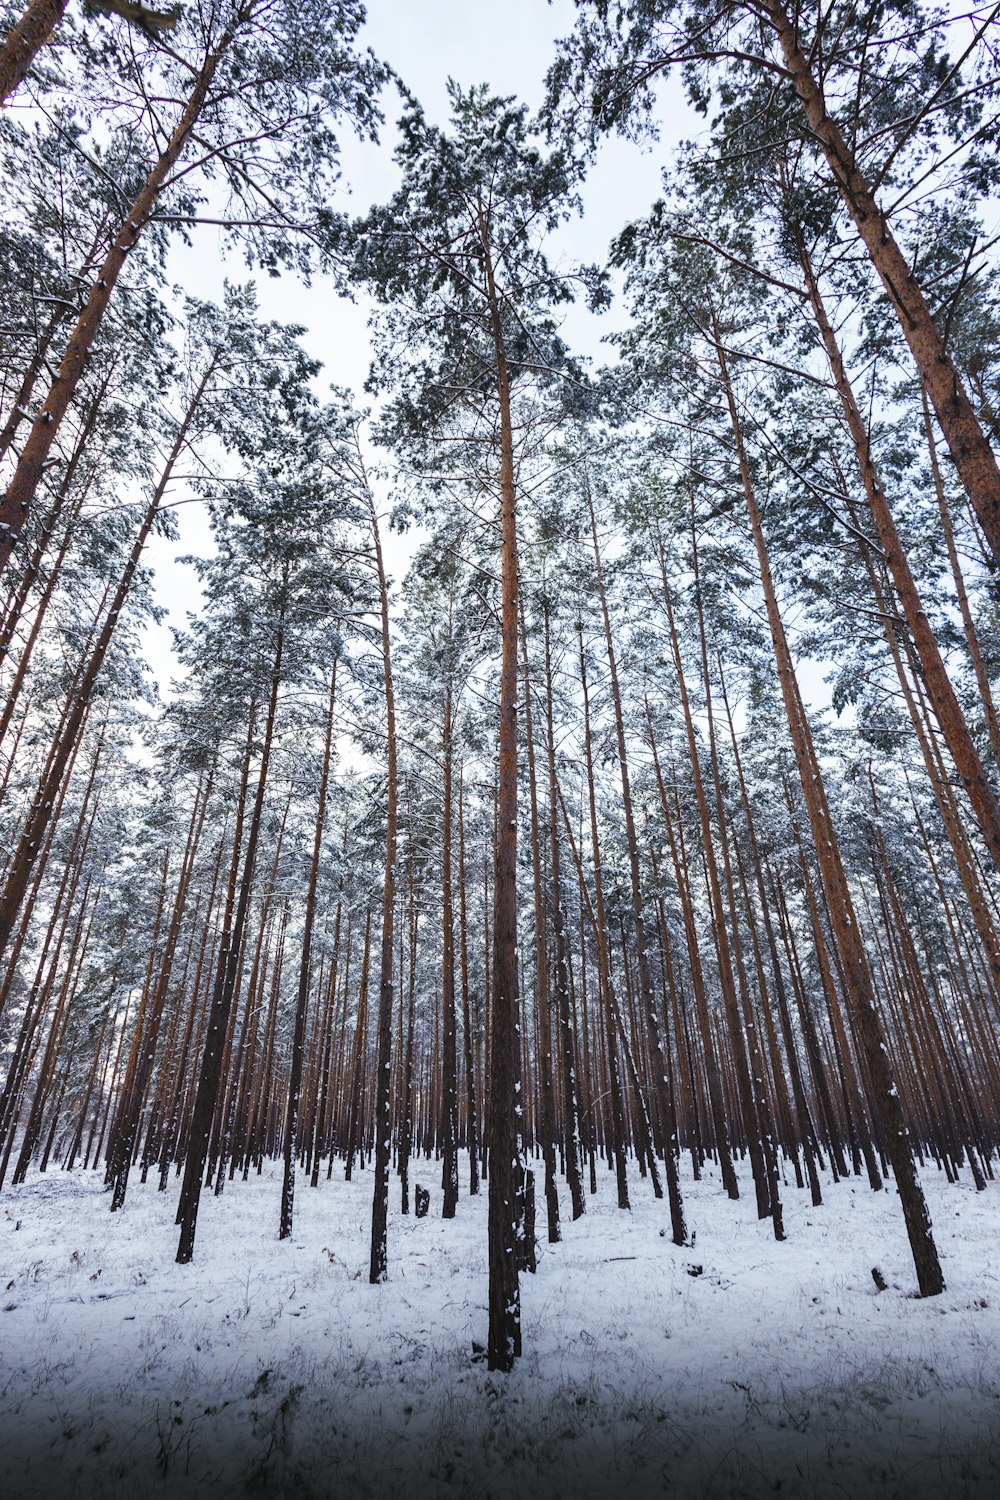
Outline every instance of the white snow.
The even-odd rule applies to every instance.
[[[785,1195],[786,1244],[757,1219],[749,1180],[739,1203],[728,1201],[715,1175],[683,1187],[693,1248],[672,1246],[667,1208],[632,1171],[632,1214],[616,1209],[614,1176],[602,1167],[584,1219],[570,1223],[568,1193],[560,1180],[563,1243],[549,1247],[540,1204],[538,1275],[521,1277],[523,1354],[511,1376],[490,1375],[472,1347],[486,1342],[486,1194],[460,1200],[457,1220],[440,1220],[440,1163],[413,1161],[410,1179],[432,1188],[430,1216],[401,1218],[397,1180],[392,1179],[388,1285],[368,1285],[371,1171],[356,1173],[298,1193],[293,1238],[277,1242],[281,1165],[202,1199],[194,1263],[176,1266],[175,1192],[131,1183],[124,1211],[112,1216],[98,1174],[50,1172],[0,1194],[0,1491],[5,1497],[246,1495],[451,1497],[643,1500],[655,1496],[993,1496],[1000,1486],[1000,1184],[982,1193],[924,1174],[948,1291],[920,1302],[895,1193],[873,1194],[862,1181],[825,1184],[822,1208],[790,1186]],[[880,1295],[870,1273],[877,1264],[890,1287]]]

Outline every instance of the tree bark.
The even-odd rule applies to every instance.
[[[493,343],[500,432],[501,638],[497,808],[494,864],[491,1023],[487,1109],[489,1148],[488,1238],[489,1278],[487,1360],[490,1370],[510,1371],[521,1350],[515,1190],[521,1168],[521,1101],[519,1095],[519,997],[517,951],[517,831],[518,597],[519,593],[515,479],[510,385],[499,297],[496,288],[486,211],[480,204],[479,219]]]
[[[17,23],[8,34],[0,51],[0,105],[4,104],[26,76],[37,54],[62,19],[66,6],[66,0],[31,0]]]
[[[800,99],[811,131],[827,159],[837,187],[885,289],[935,412],[961,479],[981,525],[995,565],[1000,564],[1000,469],[922,290],[838,125],[828,112],[822,88],[799,41],[797,25],[784,0],[763,0],[752,8],[763,11],[776,34],[792,84]]]
[[[935,636],[923,606],[872,455],[870,437],[848,375],[805,244],[797,234],[798,253],[809,296],[855,451],[866,495],[883,551],[922,668],[934,714],[964,787],[994,864],[1000,869],[1000,804],[986,774],[950,679]]]
[[[387,1222],[389,1183],[391,1053],[394,978],[393,945],[397,831],[397,760],[395,712],[390,646],[388,595],[375,503],[369,500],[380,601],[382,665],[386,712],[387,770],[386,846],[383,882],[376,1067],[374,1095],[375,1123],[374,1181],[370,1265],[370,1283],[377,1284],[387,1279]]]
[[[278,1239],[285,1239],[291,1235],[293,1223],[295,1173],[300,1095],[305,1039],[305,1027],[309,988],[311,951],[331,755],[337,669],[337,659],[335,655],[331,672],[323,756],[318,796],[313,846],[306,898],[290,1067],[288,1099],[283,1147],[283,1181]]]
[[[849,1005],[868,1069],[885,1145],[896,1179],[921,1296],[939,1295],[945,1284],[896,1086],[894,1081],[856,918],[827,802],[821,769],[812,741],[778,607],[764,535],[726,361],[716,336],[722,383],[728,406],[742,485],[757,556],[780,684],[825,894],[844,971]]]
[[[176,1258],[182,1264],[192,1260],[201,1189],[221,1082],[224,1052],[230,1014],[238,978],[243,939],[252,888],[282,671],[284,643],[284,610],[282,606],[276,630],[275,649],[262,750],[235,915],[223,931],[207,1019],[206,1035],[191,1119],[178,1219],[181,1230]],[[234,872],[237,867],[240,848],[241,820],[238,816],[234,848]],[[249,766],[250,735],[244,767],[244,779]]]
[[[654,1079],[654,1088],[660,1122],[665,1131],[664,1154],[673,1243],[681,1247],[688,1242],[678,1170],[679,1149],[676,1114],[672,1085],[660,1034],[660,1026],[649,965],[638,852],[618,670],[604,580],[593,501],[588,486],[586,493],[595,562],[595,576],[603,623],[616,730],[625,828],[629,859],[631,900],[641,1006]]]
[[[102,626],[75,684],[72,706],[58,734],[8,871],[0,899],[0,954],[4,952],[26,891],[29,878],[56,803],[67,765],[78,739],[93,691],[135,576],[142,552],[171,479],[174,467],[187,441],[187,435],[214,365],[207,369],[185,413],[159,481],[149,504]]]
[[[102,262],[84,307],[72,331],[63,359],[29,434],[0,507],[0,572],[5,566],[24,527],[48,457],[81,378],[122,269],[150,217],[171,172],[186,147],[200,115],[219,64],[232,39],[229,31],[225,32],[217,48],[207,54],[196,76],[185,106],[167,144],[148,175]]]

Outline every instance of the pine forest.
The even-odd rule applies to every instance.
[[[992,1497],[1000,1491],[1000,7],[971,0],[421,0],[111,0],[10,0],[0,32],[0,1484],[5,1497],[483,1497]]]

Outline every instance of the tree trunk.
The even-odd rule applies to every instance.
[[[924,609],[871,452],[870,437],[859,406],[805,246],[799,238],[798,251],[808,293],[855,450],[868,503],[885,557],[922,668],[932,708],[995,865],[1000,869],[1000,805],[987,777],[950,679],[936,639]]]
[[[24,527],[48,457],[85,368],[121,270],[152,213],[171,172],[186,147],[200,115],[220,61],[233,38],[227,30],[216,49],[206,55],[176,126],[117,232],[92,285],[86,303],[72,331],[64,357],[23,448],[13,476],[0,505],[0,572],[6,566],[13,548]]]
[[[586,493],[595,562],[595,577],[603,622],[616,729],[626,837],[629,857],[631,899],[638,968],[640,1000],[654,1079],[654,1090],[660,1121],[666,1135],[664,1150],[673,1243],[681,1247],[688,1241],[678,1171],[678,1133],[673,1092],[660,1035],[660,1027],[649,966],[638,853],[618,671],[604,581],[594,508],[588,486]]]
[[[223,932],[207,1020],[206,1036],[191,1119],[178,1218],[181,1230],[176,1258],[178,1263],[189,1263],[193,1255],[199,1200],[219,1094],[228,1025],[238,977],[243,940],[253,882],[282,670],[284,642],[284,610],[283,605],[276,630],[274,659],[260,763],[235,916]],[[234,849],[234,871],[239,856],[241,821],[238,817]],[[244,778],[249,767],[250,738],[244,769]]]
[[[579,1103],[576,1079],[576,1049],[569,983],[569,956],[562,899],[558,826],[555,747],[549,614],[545,608],[545,645],[547,749],[549,790],[551,922],[555,938],[554,976],[561,1052],[566,1176],[571,1195],[572,1217],[575,1221],[585,1213],[586,1203],[583,1185]]]
[[[544,1191],[546,1203],[548,1243],[558,1243],[561,1239],[555,1157],[556,1126],[552,1060],[552,1046],[546,918],[543,890],[535,754],[526,628],[523,613],[521,619],[525,714],[525,733],[528,769],[535,933],[535,980],[534,993],[537,1071],[540,1091],[540,1119],[541,1143],[544,1167]]]
[[[124,1201],[143,1102],[153,1067],[159,1030],[170,984],[175,954],[186,907],[191,878],[214,780],[214,767],[198,790],[193,811],[162,955],[144,1026],[137,1027],[133,1044],[136,1049],[132,1070],[132,1085],[126,1100],[126,1113],[116,1125],[117,1151],[111,1166],[112,1194],[112,1211],[119,1209]]]
[[[895,1175],[921,1294],[928,1297],[944,1290],[944,1280],[900,1102],[894,1082],[858,926],[826,798],[821,769],[815,753],[777,603],[768,554],[724,353],[717,347],[723,386],[727,401],[744,494],[757,555],[776,663],[804,798],[808,812],[825,893],[847,985],[848,1000],[870,1076],[883,1139]]]
[[[442,1218],[454,1218],[457,1209],[458,1195],[457,1022],[456,1009],[454,908],[452,866],[453,818],[453,718],[451,663],[449,659],[445,689],[443,736],[444,778],[443,793],[442,887],[443,925],[442,984],[443,1019],[442,1054],[443,1191]]]
[[[173,470],[187,440],[188,432],[214,366],[214,360],[205,373],[185,413],[158,484],[150,501],[109,609],[88,657],[82,666],[75,686],[72,705],[58,734],[8,871],[0,899],[0,956],[5,949],[26,891],[32,868],[42,844],[70,758],[78,741],[91,696],[134,579],[143,549],[172,476]]]
[[[960,476],[980,522],[995,565],[1000,563],[1000,469],[918,282],[839,127],[828,112],[823,92],[799,43],[796,23],[783,0],[761,0],[760,6],[775,31],[793,85],[800,98],[811,131],[827,159],[836,184],[888,296],[935,412]]]
[[[459,911],[460,961],[467,1106],[467,1140],[470,1162],[470,1197],[479,1194],[479,1136],[475,1056],[471,1019],[467,930],[464,820],[463,774],[460,766],[458,799],[459,849]],[[412,1006],[409,1037],[412,1047]]]
[[[729,1197],[734,1200],[739,1197],[739,1189],[733,1165],[721,1089],[717,1057],[710,1026],[707,999],[694,925],[693,906],[685,867],[684,884],[688,893],[685,909],[691,914],[686,923],[698,1015],[708,1076],[710,1102],[722,1181]],[[718,941],[724,941],[724,918],[720,930],[718,913],[721,903],[707,806],[701,774],[698,749],[675,622],[662,540],[658,539],[661,579],[684,722],[706,862],[710,880],[710,894]],[[669,832],[680,887],[680,867],[667,812],[665,792],[660,778],[661,800]],[[723,973],[723,956],[720,951],[720,980]]]
[[[609,1159],[613,1160],[617,1180],[618,1208],[630,1210],[626,1160],[625,1112],[616,1033],[616,1006],[609,961],[606,921],[591,738],[589,698],[581,622],[578,622],[581,686],[584,710],[584,741],[594,874],[594,909],[590,914],[598,956],[599,983],[604,1024],[603,1034],[611,1108],[607,1133]],[[578,877],[584,902],[589,906],[581,858],[577,856]]]
[[[30,0],[28,7],[8,34],[0,51],[0,105],[4,104],[26,76],[38,52],[62,19],[66,6],[66,0]]]
[[[387,1221],[389,1182],[391,1053],[393,1005],[393,936],[397,831],[397,764],[395,710],[390,650],[388,596],[377,517],[374,504],[371,500],[371,519],[380,599],[383,678],[386,709],[387,776],[386,847],[383,884],[376,1069],[374,1096],[375,1122],[375,1148],[370,1267],[370,1283],[375,1284],[385,1281],[387,1276]]]
[[[488,1247],[489,1273],[487,1360],[490,1370],[510,1371],[521,1352],[515,1189],[521,1167],[519,1075],[519,1003],[517,950],[517,851],[518,571],[515,478],[509,377],[500,307],[494,277],[486,210],[480,205],[479,218],[496,368],[496,387],[500,429],[501,637],[499,740],[492,949],[492,1007],[487,1108],[489,1143]]]
[[[283,1180],[279,1229],[279,1239],[286,1239],[292,1233],[299,1106],[309,989],[311,950],[331,755],[336,687],[337,659],[335,655],[331,672],[323,756],[318,795],[313,847],[306,898],[290,1067],[288,1101],[285,1122]]]

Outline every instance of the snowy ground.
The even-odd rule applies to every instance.
[[[791,1187],[786,1194],[787,1243],[778,1246],[755,1217],[752,1193],[730,1204],[715,1178],[684,1184],[692,1249],[672,1246],[666,1208],[635,1175],[632,1214],[619,1213],[606,1171],[582,1221],[565,1224],[561,1245],[541,1245],[537,1276],[522,1278],[524,1356],[511,1377],[492,1376],[470,1356],[486,1332],[485,1198],[461,1200],[457,1221],[441,1222],[438,1168],[421,1161],[415,1177],[432,1188],[431,1216],[401,1219],[393,1180],[389,1285],[367,1284],[370,1171],[298,1191],[294,1238],[278,1244],[278,1178],[274,1172],[203,1200],[194,1263],[175,1265],[174,1194],[134,1185],[123,1213],[110,1215],[98,1174],[49,1173],[0,1194],[0,1495],[145,1497],[267,1495],[513,1500],[713,1496],[992,1497],[1000,1493],[1000,1182],[981,1194],[924,1173],[949,1289],[940,1298],[920,1302],[894,1194],[873,1195],[862,1182],[831,1185],[818,1211]],[[879,1295],[870,1274],[877,1263],[891,1286]]]

